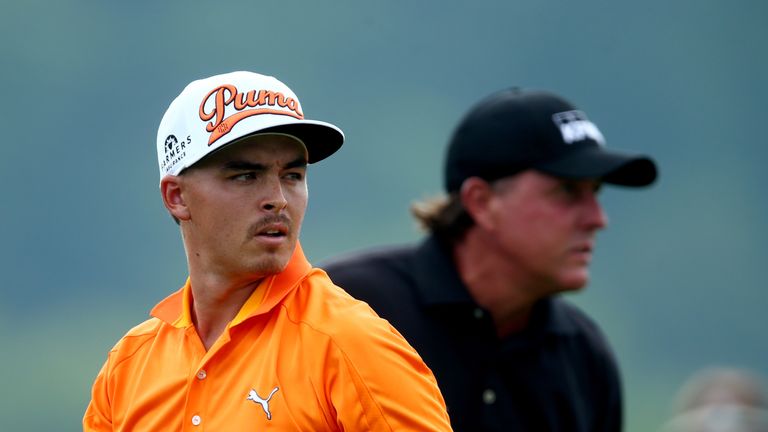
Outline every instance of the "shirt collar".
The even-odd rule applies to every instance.
[[[479,308],[470,295],[466,287],[461,280],[451,256],[450,248],[433,235],[425,239],[416,247],[413,274],[417,289],[425,306],[430,307],[449,306]],[[543,298],[534,307],[531,318],[531,328],[547,333],[570,334],[577,332],[578,328],[570,311],[573,307],[565,303],[566,302],[556,296]]]
[[[573,306],[568,305],[565,301],[558,296],[551,296],[540,300],[534,307],[531,318],[531,323],[532,327],[539,327],[544,333],[563,334],[573,334],[578,333],[578,325],[574,320]]]
[[[264,278],[243,305],[238,313],[232,321],[230,327],[238,324],[251,317],[263,314],[269,311],[274,307],[313,270],[303,252],[301,245],[297,242],[294,252],[285,269],[281,272]],[[191,282],[188,277],[185,285],[180,289],[163,300],[152,309],[150,315],[178,328],[185,328],[192,325],[191,311],[192,299]]]
[[[434,236],[429,236],[416,247],[413,274],[417,289],[425,305],[474,304],[473,300],[462,282],[451,257],[449,247],[445,246]]]

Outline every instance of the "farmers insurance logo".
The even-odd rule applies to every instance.
[[[191,136],[187,136],[185,140],[179,141],[175,135],[172,134],[167,136],[164,142],[164,157],[161,163],[161,169],[167,172],[167,168],[174,165],[186,156],[186,147],[191,144]]]
[[[603,136],[595,124],[588,120],[586,116],[582,111],[576,110],[554,113],[552,119],[559,128],[565,143],[570,144],[590,138],[601,145],[605,144]]]
[[[226,134],[240,121],[248,117],[261,114],[285,115],[300,119],[304,118],[297,100],[291,97],[286,97],[283,93],[266,90],[251,90],[246,93],[240,93],[235,85],[223,85],[214,89],[205,96],[199,108],[200,119],[204,121],[210,121],[206,126],[206,131],[211,132],[208,144],[209,146]],[[235,113],[225,118],[225,110],[230,105],[234,107]],[[206,111],[206,105],[214,108],[210,111]]]

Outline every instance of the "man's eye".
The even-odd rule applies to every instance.
[[[565,193],[569,195],[576,195],[579,193],[579,189],[577,185],[569,182],[564,182],[560,184],[560,189]]]
[[[290,173],[286,174],[286,178],[297,181],[301,181],[304,177],[303,173],[297,172],[292,172],[294,173]]]
[[[244,173],[238,174],[230,178],[233,180],[240,181],[246,181],[251,180],[255,178],[255,173],[249,172],[248,173]]]

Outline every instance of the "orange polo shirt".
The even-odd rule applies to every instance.
[[[235,431],[256,430],[303,431],[451,431],[444,403],[433,375],[415,351],[388,322],[378,317],[365,303],[357,301],[331,282],[325,272],[310,265],[298,244],[293,256],[284,272],[264,279],[212,347],[206,352],[191,320],[191,282],[155,306],[150,319],[130,330],[112,349],[93,386],[92,397],[83,420],[84,431]]]

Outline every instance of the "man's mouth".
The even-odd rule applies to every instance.
[[[570,252],[576,256],[581,257],[580,259],[590,260],[592,256],[594,250],[594,246],[592,242],[585,242],[574,245]]]
[[[290,220],[287,216],[279,215],[264,218],[253,226],[250,232],[253,238],[258,238],[264,241],[273,242],[277,242],[281,241],[289,236],[291,232],[291,224]]]
[[[262,236],[273,238],[285,237],[288,233],[288,229],[287,226],[280,224],[276,225],[270,225],[258,231],[257,235]]]

